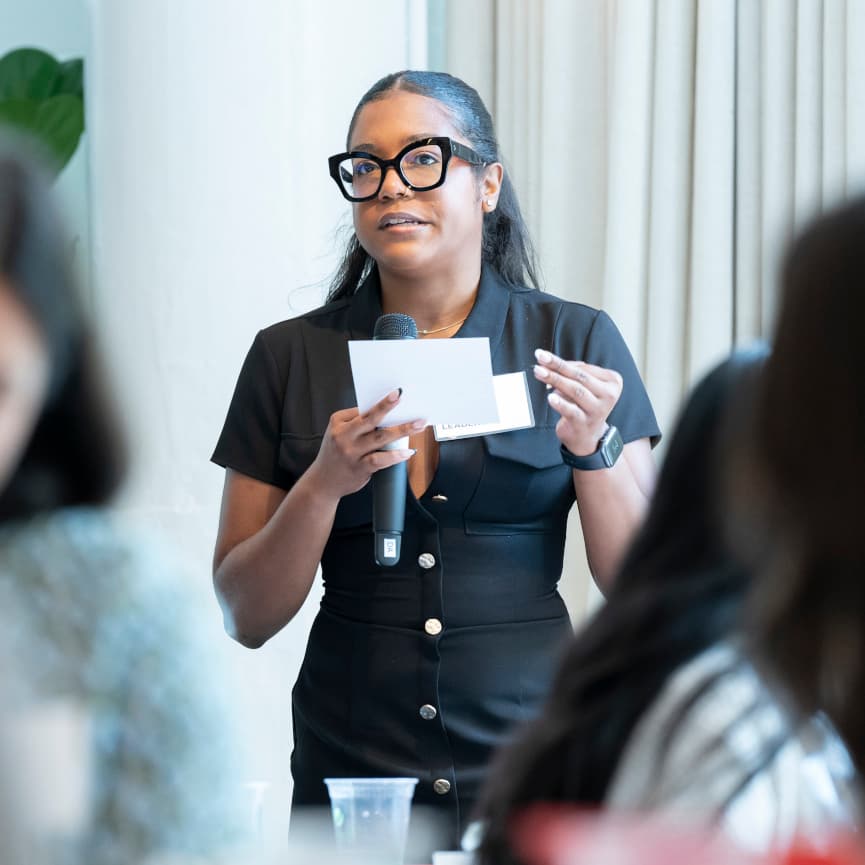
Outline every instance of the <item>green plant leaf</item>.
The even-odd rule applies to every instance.
[[[35,48],[23,48],[14,50],[0,58],[0,101],[11,100],[43,100],[56,94],[60,73],[60,64],[50,54]]]
[[[35,122],[36,111],[39,103],[31,100],[19,99],[11,99],[0,102],[0,125],[11,126],[23,130],[32,129]]]
[[[84,63],[82,58],[78,58],[60,63],[58,67],[58,74],[55,91],[52,95],[57,95],[62,93],[74,95],[83,99],[84,88],[83,83]]]
[[[58,172],[69,162],[77,147],[84,128],[84,111],[83,102],[80,97],[69,94],[60,94],[40,103],[37,113],[35,132],[48,143],[58,163]]]
[[[55,174],[59,173],[75,152],[84,127],[83,101],[78,97],[68,94],[61,94],[39,102],[28,100],[8,100],[0,103],[0,125],[8,125],[35,140],[41,156],[49,161]]]
[[[19,100],[0,101],[0,130],[6,128],[11,130],[22,138],[32,149],[30,155],[37,159],[48,169],[55,170],[53,154],[49,151],[47,142],[39,140],[35,131],[39,103],[31,100]]]
[[[60,63],[50,54],[35,48],[22,48],[11,51],[0,59],[0,124],[13,127],[33,141],[33,148],[56,174],[68,163],[76,149],[84,128],[83,59],[77,58]]]

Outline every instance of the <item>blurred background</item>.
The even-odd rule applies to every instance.
[[[360,5],[354,0],[27,0],[0,5],[0,54],[24,46],[41,48],[62,60],[84,57],[85,129],[79,148],[57,181],[93,313],[99,324],[137,458],[131,480],[116,507],[169,548],[201,588],[201,617],[213,625],[213,641],[226,641],[209,574],[224,472],[209,463],[243,357],[257,329],[321,304],[350,222],[350,212],[327,175],[326,156],[343,149],[350,113],[365,90],[382,75],[403,68],[434,68],[458,74],[478,89],[496,120],[500,141],[538,247],[545,286],[552,293],[607,309],[622,330],[643,375],[663,428],[668,428],[684,390],[733,346],[767,334],[772,319],[777,255],[794,230],[829,205],[865,187],[865,51],[865,1],[845,0],[382,0]],[[290,796],[290,694],[317,602],[313,596],[290,626],[256,653],[232,645],[233,671],[226,671],[247,730],[249,789],[278,824]],[[575,518],[562,589],[576,622],[596,603]]]

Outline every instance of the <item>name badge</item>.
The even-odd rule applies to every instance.
[[[534,427],[535,423],[525,371],[493,376],[494,393],[498,410],[499,421],[494,423],[476,424],[442,424],[433,426],[436,441],[445,441],[491,434]]]

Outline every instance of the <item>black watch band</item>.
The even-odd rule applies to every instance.
[[[576,470],[593,470],[609,468],[615,464],[623,449],[623,443],[621,435],[616,427],[611,425],[600,439],[597,450],[591,454],[583,456],[579,456],[572,453],[562,444],[560,448],[563,462]]]

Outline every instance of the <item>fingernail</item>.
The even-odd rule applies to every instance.
[[[554,392],[548,394],[547,398],[550,404],[554,405],[558,405],[560,402],[560,397]]]
[[[391,391],[387,396],[388,401],[393,402],[398,401],[402,394],[402,388],[398,388],[398,389]]]
[[[549,372],[546,368],[539,365],[534,365],[534,372],[535,376],[541,379],[545,379],[549,377]]]
[[[427,424],[425,420],[415,420],[411,425],[412,430],[421,430],[425,428]]]
[[[535,356],[539,362],[543,363],[547,363],[551,362],[552,358],[552,354],[550,352],[540,349],[536,349]]]

